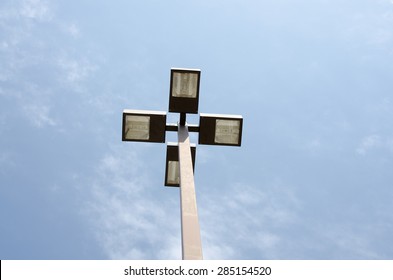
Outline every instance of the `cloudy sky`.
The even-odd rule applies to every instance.
[[[181,259],[179,193],[177,188],[163,187],[166,145],[121,142],[121,119],[123,109],[168,110],[170,67],[199,68],[202,72],[199,110],[204,113],[241,114],[244,118],[243,147],[197,146],[195,177],[204,259],[393,259],[393,0],[214,0],[182,1],[178,0],[114,1],[79,0],[0,0],[0,259]],[[167,141],[176,141],[176,133],[167,133]],[[175,122],[179,116],[168,114],[168,121]],[[198,123],[198,115],[188,118],[190,123]]]

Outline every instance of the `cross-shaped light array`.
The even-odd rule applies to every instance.
[[[169,112],[180,113],[179,124],[166,124],[167,113],[162,111],[123,110],[122,135],[122,141],[135,141],[165,143],[166,131],[178,131],[178,143],[167,143],[165,186],[180,186],[181,202],[182,242],[183,259],[202,259],[202,250],[196,202],[194,179],[194,171],[196,147],[190,144],[189,137],[189,132],[195,132],[199,133],[198,143],[209,145],[241,146],[243,120],[242,116],[234,115],[200,114],[199,125],[187,125],[186,120],[186,114],[198,114],[199,90],[201,71],[196,69],[171,68]]]

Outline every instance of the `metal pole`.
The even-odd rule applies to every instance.
[[[182,248],[182,256],[183,260],[199,260],[203,259],[200,232],[197,209],[195,189],[194,178],[190,145],[189,135],[187,126],[179,124],[178,130],[180,177],[180,190],[181,204]]]

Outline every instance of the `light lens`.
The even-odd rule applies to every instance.
[[[149,116],[145,116],[127,115],[126,117],[125,132],[125,138],[131,140],[149,140],[150,134],[149,136],[150,124],[150,118]]]
[[[167,183],[170,184],[175,185],[179,185],[180,183],[180,170],[179,161],[168,161],[168,166]]]
[[[240,115],[234,115],[212,114],[200,114],[199,134],[199,138],[198,140],[199,144],[210,145],[220,145],[237,146],[241,146],[243,122],[243,117]]]
[[[198,74],[199,73],[190,73],[174,72],[173,75],[173,82],[172,95],[175,97],[192,98],[196,98],[197,96]]]
[[[175,143],[169,142],[167,146],[166,162],[165,179],[165,186],[172,187],[179,187],[180,185],[180,171],[179,152],[179,148],[178,143]],[[190,145],[191,150],[191,154],[193,167],[195,166],[195,160],[196,146],[193,144]]]
[[[240,130],[240,126],[241,124],[240,120],[231,120],[218,119],[216,120],[215,139],[215,143],[222,144],[231,144],[235,145],[239,143]]]

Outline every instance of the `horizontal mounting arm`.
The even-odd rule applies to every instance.
[[[177,132],[178,130],[178,124],[172,123],[167,123],[166,126],[166,131],[168,131]],[[194,125],[190,124],[192,125],[187,124],[188,130],[190,132],[199,132],[199,127],[198,125]]]

